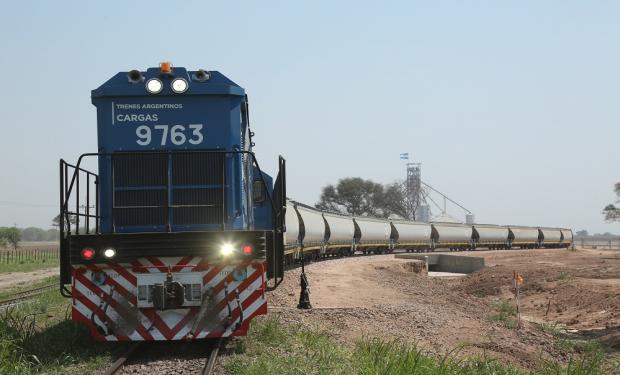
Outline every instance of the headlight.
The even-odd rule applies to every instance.
[[[171,86],[173,92],[178,94],[183,93],[188,90],[188,83],[185,79],[181,78],[177,78],[172,81]]]
[[[154,79],[149,79],[146,84],[146,88],[148,92],[152,94],[156,94],[160,93],[163,89],[163,85],[162,81],[156,78],[152,78]]]
[[[111,258],[115,256],[116,255],[116,251],[112,248],[108,248],[104,250],[103,255],[107,258]]]
[[[234,251],[234,248],[232,244],[230,243],[226,243],[222,245],[220,249],[220,252],[222,256],[227,256],[231,255]]]

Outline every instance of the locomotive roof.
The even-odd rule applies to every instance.
[[[181,97],[188,95],[224,95],[245,96],[245,90],[237,84],[218,71],[208,71],[209,79],[203,82],[196,81],[193,77],[197,71],[189,71],[183,67],[174,67],[172,74],[162,74],[159,68],[149,68],[145,71],[140,71],[144,77],[142,81],[133,83],[128,79],[129,72],[125,71],[116,74],[99,87],[91,92],[91,99],[105,97],[134,96],[154,97],[171,96]],[[156,78],[165,82],[170,81],[175,78],[184,78],[189,84],[188,90],[182,94],[173,94],[171,91],[165,90],[160,94],[156,95],[152,95],[147,92],[145,88],[145,82],[152,78]]]

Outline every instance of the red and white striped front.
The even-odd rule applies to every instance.
[[[149,257],[138,259],[131,263],[113,263],[73,266],[72,275],[73,306],[72,313],[73,319],[87,325],[96,339],[107,341],[158,341],[224,337],[246,335],[252,317],[267,313],[267,303],[265,295],[266,281],[266,263],[262,261],[234,261],[210,264],[198,257]],[[186,299],[181,308],[161,310],[155,308],[150,297],[149,284],[165,282],[167,273],[186,287]]]

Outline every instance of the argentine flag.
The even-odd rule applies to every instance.
[[[409,158],[409,154],[407,153],[401,153],[400,155],[400,159],[403,160],[408,160]]]

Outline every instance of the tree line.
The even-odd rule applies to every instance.
[[[406,195],[405,187],[401,183],[395,182],[391,184],[384,185],[357,177],[347,177],[339,180],[337,184],[330,184],[323,187],[320,198],[315,207],[322,210],[349,215],[382,217],[397,216],[403,218],[408,218]],[[620,203],[620,181],[613,187],[617,198],[615,202],[604,207],[603,213],[605,221],[620,221],[620,207],[615,205]],[[586,230],[575,233],[578,235],[587,236]]]
[[[0,247],[11,247],[15,249],[18,247],[20,241],[55,241],[59,239],[59,233],[58,229],[44,229],[36,227],[19,228],[15,227],[0,227]]]

